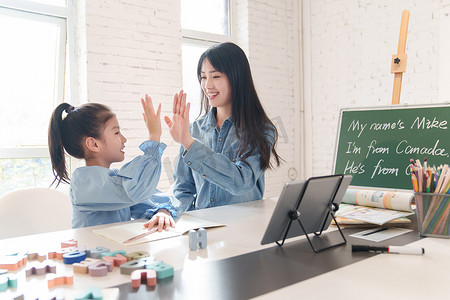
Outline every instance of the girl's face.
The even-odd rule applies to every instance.
[[[111,163],[123,161],[125,157],[124,147],[127,140],[121,133],[118,121],[116,117],[112,117],[106,124],[101,140],[101,151],[100,155],[102,159],[105,163],[110,165]]]
[[[232,99],[232,94],[231,85],[229,80],[225,73],[220,72],[216,70],[211,64],[208,59],[204,59],[201,69],[201,87],[204,93],[207,97],[211,106],[213,107],[229,109],[231,113]]]

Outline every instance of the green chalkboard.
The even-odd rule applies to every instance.
[[[409,168],[410,158],[422,160],[426,157],[430,165],[450,164],[450,105],[437,105],[433,106],[396,107],[396,106],[382,108],[341,110],[334,162],[334,174],[349,174],[353,176],[351,186],[359,186],[408,190],[412,190]]]

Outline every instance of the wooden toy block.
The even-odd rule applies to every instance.
[[[74,263],[73,266],[74,273],[84,274],[88,274],[88,267],[93,264],[99,262],[101,260],[88,257],[85,260],[78,263]]]
[[[17,281],[18,283],[17,276],[14,274],[10,274],[6,275],[1,275],[0,278],[0,292],[3,291],[7,290],[9,288],[17,288]]]
[[[100,287],[93,286],[95,287],[90,287],[86,289],[75,297],[75,300],[83,300],[87,299],[94,300],[103,300],[103,295],[101,290]]]
[[[112,263],[113,267],[115,266],[119,266],[127,262],[127,258],[124,256],[120,254],[118,254],[113,257],[111,256],[106,256],[102,257],[102,260],[105,261]]]
[[[25,271],[26,277],[29,277],[33,275],[44,275],[48,273],[56,273],[56,264],[51,261],[47,260],[43,262],[36,262],[38,261],[33,262],[26,267]]]
[[[48,259],[52,259],[63,260],[63,255],[67,253],[72,252],[73,251],[69,248],[65,248],[55,251],[48,252]]]
[[[156,271],[158,280],[159,279],[162,279],[170,277],[173,277],[174,273],[174,269],[173,266],[167,264],[162,261],[160,261],[147,265],[146,264],[146,269],[152,269]]]
[[[126,251],[122,250],[117,250],[115,251],[105,252],[101,253],[101,257],[108,256],[114,257],[115,256],[118,254],[120,254],[124,256],[126,255]]]
[[[64,264],[71,264],[80,262],[86,259],[86,253],[84,252],[76,251],[72,251],[74,252],[70,252],[63,255],[63,260]]]
[[[134,288],[139,288],[142,283],[144,283],[148,286],[152,286],[152,287],[156,286],[157,282],[157,273],[153,270],[149,269],[151,270],[137,270],[132,272],[131,275],[131,286]]]
[[[30,252],[27,256],[28,260],[39,260],[37,261],[41,262],[47,259],[47,255],[46,253]]]
[[[110,249],[102,246],[97,246],[95,249],[93,248],[86,249],[87,258],[88,257],[94,258],[98,259],[102,257],[101,254],[104,252],[110,252]]]
[[[73,274],[65,275],[49,274],[48,273],[46,278],[48,282],[48,288],[52,288],[61,285],[73,285]]]
[[[203,249],[207,247],[207,233],[206,229],[202,228],[201,227],[198,231],[194,230],[190,230],[188,234],[189,238],[189,246],[190,250],[195,251],[199,248]]]
[[[104,262],[98,262],[88,266],[88,271],[89,275],[98,277],[99,276],[106,276],[109,271],[110,273],[113,269],[113,267],[111,263],[110,262],[106,262],[102,261]]]
[[[189,247],[191,251],[196,251],[198,246],[197,237],[197,231],[192,229],[193,230],[189,230],[188,234],[189,240]]]
[[[61,248],[76,247],[78,246],[78,244],[77,240],[73,239],[67,241],[61,242]]]
[[[207,247],[207,232],[205,228],[199,228],[198,233],[198,244],[200,249],[203,249]]]
[[[13,256],[5,256],[0,258],[0,269],[6,269],[10,271],[15,271],[22,267],[26,265],[27,261],[27,257],[25,256],[21,257]]]
[[[153,263],[155,258],[152,256],[148,256],[150,257],[146,257],[136,260],[132,260],[125,263],[120,266],[120,270],[121,274],[130,275],[133,271],[141,269],[145,269],[146,265]]]
[[[137,260],[145,257],[149,257],[150,256],[149,252],[145,251],[136,251],[138,252],[133,252],[126,254],[126,256],[128,261]]]

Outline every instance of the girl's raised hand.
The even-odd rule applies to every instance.
[[[149,132],[149,139],[159,142],[162,132],[160,116],[161,110],[161,104],[158,105],[158,108],[156,114],[154,109],[151,97],[146,94],[145,96],[145,100],[141,98],[141,103],[144,111],[143,115],[146,126]]]
[[[170,133],[175,142],[182,144],[188,150],[194,141],[190,133],[189,113],[190,107],[190,103],[186,103],[186,95],[182,89],[179,93],[174,95],[173,110],[173,116],[172,120],[167,116],[164,117],[164,119],[169,128]]]

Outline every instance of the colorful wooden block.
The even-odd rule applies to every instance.
[[[0,268],[2,269],[6,269],[10,271],[15,271],[22,267],[26,265],[27,261],[27,257],[25,256],[17,257],[19,256],[5,256],[0,258]]]
[[[67,253],[72,252],[71,248],[65,248],[55,251],[48,252],[48,259],[52,259],[63,260],[63,255]]]
[[[110,273],[113,269],[113,267],[111,263],[110,262],[106,262],[102,261],[104,262],[98,262],[88,266],[88,273],[89,275],[98,277],[99,276],[106,276],[109,271]]]
[[[113,267],[115,266],[119,266],[127,262],[127,258],[124,256],[120,254],[116,254],[114,257],[110,256],[106,256],[102,257],[102,260],[105,261],[112,263]]]
[[[157,282],[157,274],[154,270],[150,269],[148,270],[136,270],[131,273],[131,286],[134,288],[139,288],[142,283],[144,283],[148,286],[156,286]]]
[[[108,256],[114,257],[115,256],[118,254],[120,254],[124,256],[126,255],[126,251],[122,250],[115,250],[117,251],[113,251],[105,252],[101,253],[101,257]]]
[[[162,279],[170,277],[173,277],[174,273],[174,269],[173,266],[167,264],[162,261],[159,261],[148,265],[146,265],[146,269],[152,269],[156,271],[158,280],[159,279]]]
[[[150,256],[149,252],[145,251],[139,251],[135,252],[127,253],[126,256],[128,261],[142,259],[140,258],[148,257]]]
[[[78,263],[74,263],[73,266],[74,273],[84,274],[88,274],[88,267],[93,264],[99,262],[101,260],[88,257],[85,260]]]
[[[34,252],[29,252],[27,256],[28,260],[39,260],[37,261],[41,262],[47,259],[47,255],[46,253]]]
[[[47,274],[47,276],[46,278],[48,282],[48,288],[52,288],[61,285],[73,285],[73,274],[64,275],[54,274]]]
[[[72,251],[74,252],[70,252],[63,255],[63,262],[66,264],[71,264],[80,262],[86,259],[86,253],[84,252],[76,251]]]
[[[78,245],[78,244],[77,240],[73,239],[67,241],[61,242],[61,248],[73,247],[77,247]]]
[[[47,261],[40,262],[34,261],[36,262],[32,262],[26,267],[25,271],[26,277],[29,277],[33,275],[44,275],[48,273],[56,273],[56,264],[49,260],[45,260]]]
[[[195,251],[199,248],[203,249],[207,247],[207,233],[206,229],[202,228],[198,229],[198,232],[195,230],[191,230],[188,232],[189,240],[189,246],[190,250]]]
[[[100,287],[89,287],[82,292],[78,294],[75,298],[75,300],[83,300],[87,299],[94,300],[103,300],[103,295],[101,290]]]
[[[94,258],[98,259],[102,257],[101,254],[105,252],[110,252],[110,249],[102,246],[98,246],[95,248],[90,248],[86,249],[87,258],[88,257]]]
[[[14,274],[10,274],[6,275],[1,275],[0,278],[0,291],[4,291],[8,289],[9,288],[17,288],[17,276]]]
[[[146,265],[153,263],[155,259],[153,256],[148,256],[150,257],[146,257],[136,260],[129,261],[125,263],[120,266],[120,270],[121,274],[130,275],[133,271],[141,269],[145,269]]]

